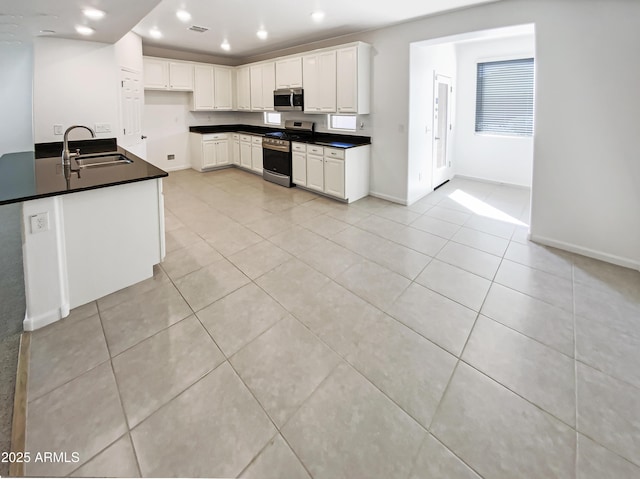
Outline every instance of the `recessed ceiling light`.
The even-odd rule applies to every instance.
[[[154,27],[149,31],[149,35],[152,37],[158,39],[163,37],[161,36],[163,36],[161,31]]]
[[[93,20],[98,20],[102,19],[105,15],[104,11],[92,8],[88,8],[83,10],[83,14],[88,18],[92,19]]]
[[[92,28],[87,26],[81,25],[79,25],[75,27],[75,28],[78,34],[84,35],[86,36],[91,35],[96,31]]]
[[[325,15],[325,13],[321,11],[316,11],[311,14],[312,19],[316,22],[320,22],[324,19]]]
[[[222,44],[220,46],[223,50],[228,51],[231,49],[230,45],[227,40],[224,40]]]
[[[42,29],[44,30],[40,30],[39,33],[44,35],[49,34],[53,34],[57,33],[53,30],[47,29]]]
[[[259,39],[264,40],[268,37],[268,32],[263,28],[259,29],[256,34],[257,35]]]
[[[192,17],[190,13],[188,11],[184,10],[178,10],[176,13],[177,18],[183,22],[188,22],[190,21]]]

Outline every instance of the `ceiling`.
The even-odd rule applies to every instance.
[[[3,0],[0,6],[0,44],[24,43],[39,35],[114,43],[130,30],[139,34],[147,45],[235,58],[242,58],[365,30],[377,28],[425,16],[498,0],[266,0]],[[96,8],[106,12],[106,16],[100,20],[91,20],[83,16],[82,10],[88,7]],[[77,25],[91,26],[95,31],[91,36],[82,36],[75,31]],[[184,22],[177,18],[176,11],[182,8],[191,14],[191,20]],[[315,23],[310,14],[318,10],[324,12],[324,20]],[[255,33],[261,28],[268,30],[268,37],[263,41]],[[192,25],[208,28],[207,32],[199,33],[187,29]],[[162,38],[154,39],[149,33],[154,28],[162,32]],[[220,46],[226,40],[231,48],[227,52]]]

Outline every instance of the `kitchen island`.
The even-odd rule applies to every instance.
[[[7,154],[0,157],[0,204],[22,203],[21,213],[26,305],[24,327],[27,331],[37,329],[67,316],[71,309],[153,276],[153,266],[164,258],[164,208],[161,179],[168,174],[118,146],[114,138],[69,142],[72,149],[80,148],[83,154],[116,151],[131,161],[114,164],[98,164],[66,171],[61,162],[62,143],[37,144],[33,151]]]

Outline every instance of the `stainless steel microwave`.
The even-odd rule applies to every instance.
[[[299,88],[295,88],[293,89],[280,89],[274,91],[274,109],[277,111],[304,111],[304,100],[303,89]]]

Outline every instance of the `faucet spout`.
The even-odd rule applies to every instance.
[[[83,128],[87,130],[91,133],[92,138],[96,137],[94,130],[87,126],[81,125],[73,125],[66,129],[63,139],[62,164],[65,166],[70,166],[70,160],[73,154],[77,156],[78,152],[74,154],[70,153],[68,143],[68,136],[70,132],[74,129],[79,128]]]

